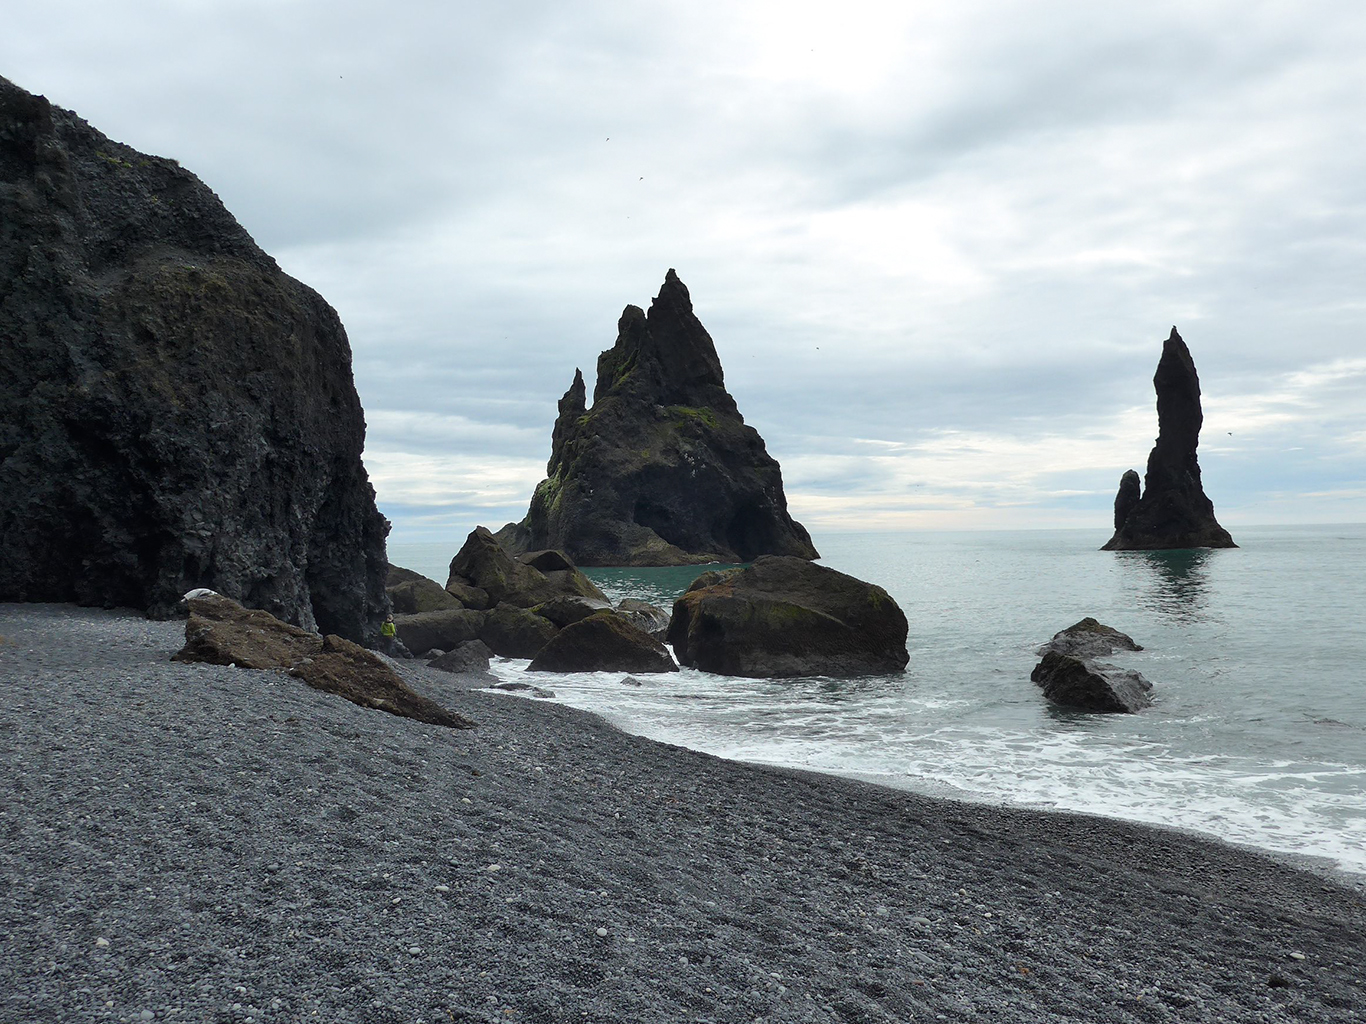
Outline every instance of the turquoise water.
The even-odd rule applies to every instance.
[[[1240,549],[1150,553],[1101,553],[1106,534],[1072,530],[981,533],[833,534],[817,538],[824,564],[886,587],[908,615],[910,661],[905,675],[854,679],[749,680],[685,671],[627,686],[614,674],[575,674],[537,682],[554,688],[557,700],[600,713],[627,730],[732,758],[846,774],[923,791],[972,799],[1079,810],[1187,828],[1280,852],[1323,857],[1350,871],[1366,870],[1366,525],[1235,530]],[[1142,671],[1154,684],[1155,707],[1137,715],[1091,716],[1053,709],[1029,680],[1036,645],[1087,614],[1127,632],[1146,648],[1111,660]],[[667,606],[701,568],[589,570],[610,597],[642,597]],[[438,555],[393,545],[390,558],[443,580],[452,550]],[[501,662],[500,675],[520,676],[525,662]]]

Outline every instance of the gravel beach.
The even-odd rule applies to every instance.
[[[414,687],[480,724],[475,730],[450,730],[359,708],[278,673],[169,662],[183,641],[184,622],[150,622],[131,612],[0,604],[0,881],[0,1021],[222,1021],[226,1022],[671,1021],[1366,1022],[1366,899],[1361,880],[1311,872],[1211,840],[1104,819],[953,803],[838,778],[738,764],[625,734],[590,715],[546,702],[469,689],[459,678],[407,663],[401,669]]]

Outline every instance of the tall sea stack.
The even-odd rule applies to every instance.
[[[817,559],[807,531],[788,514],[780,470],[757,431],[746,425],[724,383],[722,368],[711,337],[694,314],[688,290],[671,268],[648,313],[630,304],[620,317],[616,345],[599,356],[592,408],[586,406],[586,386],[579,370],[559,406],[546,478],[536,487],[526,519],[499,530],[498,540],[511,551],[559,548],[580,565],[624,565],[647,566],[748,561],[767,553]]]
[[[317,293],[284,274],[199,179],[173,161],[149,156],[110,140],[79,117],[0,79],[0,600],[51,601],[140,608],[152,615],[168,615],[186,590],[203,586],[299,625],[361,641],[373,640],[385,610],[385,523],[361,461],[365,423],[352,376],[349,342],[336,313]]]
[[[1197,457],[1198,439],[1203,420],[1198,374],[1187,347],[1174,326],[1166,342],[1154,377],[1160,433],[1149,457],[1141,496],[1137,472],[1130,470],[1123,475],[1115,502],[1115,533],[1102,550],[1146,550],[1209,547],[1236,547],[1231,537],[1216,521],[1212,501],[1204,494]]]

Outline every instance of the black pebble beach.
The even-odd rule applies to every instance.
[[[1238,847],[1112,820],[956,803],[831,777],[738,764],[625,734],[590,715],[545,702],[467,689],[458,679],[415,664],[402,667],[414,687],[480,724],[459,732],[359,708],[278,673],[170,663],[185,627],[126,612],[0,604],[0,1022],[144,1021],[241,1022],[922,1022],[1329,1022],[1366,1020],[1366,894],[1359,879],[1301,869]]]

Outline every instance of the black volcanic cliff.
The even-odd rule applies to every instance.
[[[1131,469],[1123,475],[1115,503],[1115,533],[1102,550],[1141,550],[1236,546],[1228,533],[1216,521],[1212,501],[1204,494],[1197,457],[1198,438],[1203,421],[1198,374],[1187,347],[1174,326],[1166,342],[1154,377],[1160,433],[1149,457],[1141,496],[1137,473]]]
[[[497,539],[511,551],[561,548],[579,565],[664,565],[748,561],[766,553],[818,558],[807,531],[788,515],[779,465],[766,451],[762,437],[744,421],[724,383],[722,369],[712,339],[693,312],[689,292],[671,268],[648,313],[628,304],[619,321],[616,345],[599,356],[592,408],[587,408],[585,383],[579,370],[559,406],[546,478],[536,487],[526,519],[503,527]]]
[[[200,180],[173,161],[148,156],[110,140],[73,114],[0,78],[0,600],[63,601],[136,608],[167,615],[187,589],[204,586],[294,623],[358,640],[373,639],[385,609],[385,523],[361,461],[365,422],[352,378],[349,342],[335,312],[317,293],[284,274]]]

